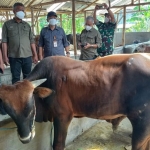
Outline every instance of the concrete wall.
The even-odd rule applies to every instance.
[[[53,141],[53,138],[50,138],[50,134],[52,126],[52,123],[48,122],[46,123],[37,123],[35,124],[36,130],[36,134],[34,139],[28,144],[22,144],[19,140],[18,138],[16,129],[10,130],[1,130],[0,128],[0,150],[48,150],[52,149],[51,146],[51,141]],[[81,119],[74,118],[71,123],[69,127],[68,132],[66,143],[67,144],[75,139],[77,136],[81,134],[99,121],[99,120],[87,118],[79,118]],[[0,78],[0,82],[3,84],[11,84],[11,75],[9,67],[8,66],[5,70],[3,76],[1,73]],[[14,127],[15,125],[13,121],[10,122],[5,125],[2,125],[2,121],[8,119],[9,117],[8,115],[4,116],[0,115],[0,126],[4,128],[5,127]]]
[[[150,32],[127,32],[125,35],[125,44],[128,45],[133,44],[133,41],[136,40],[140,40],[141,42],[145,42],[150,40]],[[114,38],[114,45],[115,47],[118,46],[122,45],[122,33],[118,32],[116,32]]]

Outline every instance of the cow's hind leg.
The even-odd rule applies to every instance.
[[[67,134],[68,127],[72,119],[72,116],[61,116],[59,117],[55,117],[54,120],[54,136],[53,149],[56,150],[64,150],[65,146],[65,142]]]
[[[131,122],[133,127],[132,140],[132,150],[150,150],[150,122],[148,118],[144,116],[142,117],[138,117],[138,119],[133,119],[133,120],[129,118]]]

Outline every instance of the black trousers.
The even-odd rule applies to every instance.
[[[18,81],[20,80],[21,72],[22,70],[23,78],[23,79],[27,77],[27,75],[31,72],[32,64],[32,57],[22,58],[15,58],[9,57],[10,69],[11,69],[12,77],[12,84],[13,84]]]

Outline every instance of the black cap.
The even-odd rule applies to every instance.
[[[57,17],[57,14],[55,12],[51,11],[49,13],[48,11],[47,18],[53,16]]]

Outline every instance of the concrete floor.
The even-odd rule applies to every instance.
[[[132,127],[128,119],[124,119],[120,124],[117,130],[118,131],[113,132],[112,129],[111,124],[106,122],[107,121],[103,121],[90,128],[89,130],[85,131],[82,135],[77,138],[71,143],[67,146],[66,145],[66,150],[131,150],[131,139],[129,135],[130,135],[132,131]]]

